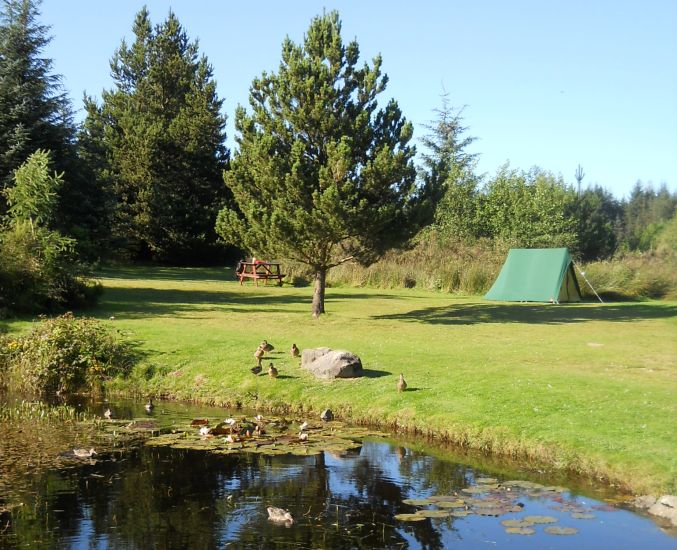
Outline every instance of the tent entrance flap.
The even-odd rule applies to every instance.
[[[581,300],[580,288],[575,273],[568,249],[564,248],[553,248],[549,249],[511,249],[501,270],[495,282],[484,298],[488,300],[505,301],[562,302],[577,302]]]

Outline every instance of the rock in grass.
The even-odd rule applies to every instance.
[[[349,378],[361,376],[363,370],[360,358],[356,355],[348,351],[340,350],[332,350],[329,348],[315,348],[313,349],[304,349],[302,353],[301,367],[308,370],[317,378],[331,380],[337,378]]]
[[[334,418],[333,412],[329,409],[327,409],[322,412],[320,416],[321,420],[325,421],[326,422],[332,421]]]

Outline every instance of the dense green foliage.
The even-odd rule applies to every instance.
[[[240,106],[236,114],[239,149],[225,178],[227,186],[232,190],[238,210],[224,209],[219,216],[217,230],[224,240],[256,254],[291,259],[309,266],[315,275],[314,316],[324,312],[324,286],[327,270],[350,259],[368,265],[390,248],[408,240],[433,211],[428,197],[415,188],[414,149],[408,145],[413,131],[393,99],[379,110],[377,98],[385,89],[388,77],[381,74],[381,57],[374,57],[372,66],[358,67],[359,49],[357,42],[342,43],[339,15],[334,12],[314,18],[301,45],[286,39],[282,48],[282,60],[277,74],[265,73],[253,81],[250,94],[251,115]]]
[[[217,213],[225,203],[226,191],[223,186],[221,173],[227,162],[224,131],[225,117],[220,113],[222,102],[217,96],[211,68],[206,58],[198,55],[198,44],[191,41],[173,13],[162,23],[152,28],[148,11],[145,7],[137,15],[133,26],[134,40],[130,46],[124,40],[110,61],[114,88],[104,92],[101,106],[90,98],[84,98],[87,117],[80,136],[82,153],[101,185],[106,186],[115,203],[111,222],[116,244],[133,259],[150,259],[179,263],[213,261],[217,248],[214,227]]]
[[[10,209],[0,228],[0,317],[18,313],[31,313],[48,311],[66,307],[81,307],[94,301],[100,289],[82,278],[83,271],[75,251],[75,241],[50,228],[48,224],[54,217],[57,195],[62,182],[62,174],[50,174],[50,153],[38,150],[15,172],[15,185],[4,190]]]
[[[73,156],[72,142],[74,135],[71,108],[60,83],[61,77],[51,73],[52,61],[40,55],[51,39],[47,35],[49,28],[36,22],[39,15],[36,0],[6,0],[0,8],[0,180],[2,189],[13,184],[13,172],[38,148],[53,151],[55,165],[59,171],[66,169]],[[0,200],[0,214],[5,211],[4,203]]]
[[[7,335],[0,337],[0,374],[4,373],[10,385],[24,391],[46,397],[82,391],[99,391],[104,380],[127,373],[134,364],[134,356],[130,344],[117,338],[100,322],[93,319],[74,317],[70,312],[60,317],[39,321],[28,334],[18,337]]]

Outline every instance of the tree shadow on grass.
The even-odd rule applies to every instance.
[[[232,267],[201,267],[197,268],[187,267],[130,266],[122,267],[102,268],[95,273],[95,277],[128,280],[193,281],[235,281],[234,270]]]
[[[247,313],[258,311],[265,313],[277,312],[284,313],[295,311],[310,313],[310,307],[312,296],[310,292],[306,295],[285,292],[279,293],[272,288],[267,292],[254,293],[250,292],[240,292],[233,289],[211,290],[162,289],[142,287],[114,287],[105,289],[100,305],[92,310],[91,315],[101,317],[116,315],[127,318],[140,318],[179,314],[198,311],[219,311],[233,313]],[[333,293],[330,301],[392,297],[387,295],[356,292],[358,293]]]
[[[378,315],[372,318],[382,320],[400,320],[430,324],[451,325],[470,325],[486,323],[561,324],[595,321],[605,321],[620,322],[677,317],[677,307],[667,304],[631,302],[633,303],[596,304],[598,303],[566,304],[555,305],[551,304],[495,303],[471,303],[425,308],[396,314]]]

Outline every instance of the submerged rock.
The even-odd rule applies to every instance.
[[[337,378],[347,378],[358,377],[362,375],[362,364],[360,358],[352,352],[341,350],[333,350],[325,347],[323,348],[305,349],[302,353],[301,367],[308,370],[318,378],[331,380]]]
[[[677,496],[669,495],[664,495],[657,500],[648,510],[650,514],[669,520],[673,526],[677,526]]]

